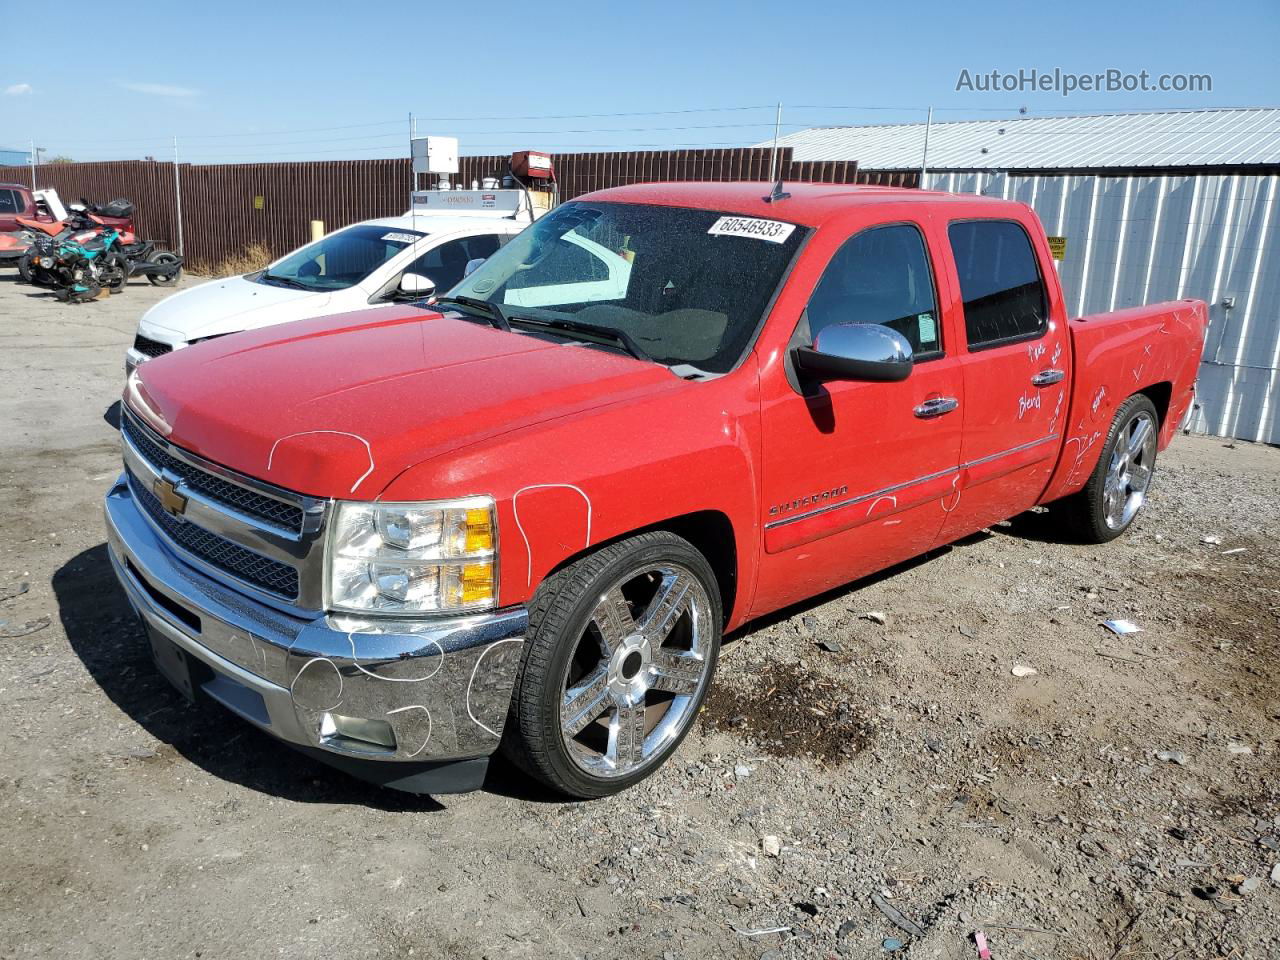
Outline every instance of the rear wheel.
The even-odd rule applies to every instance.
[[[182,274],[180,265],[170,276],[158,276],[150,273],[147,278],[150,283],[157,286],[170,286],[176,284]],[[178,256],[168,251],[154,251],[148,258],[148,262],[154,264],[172,264],[178,262]]]
[[[578,798],[601,797],[621,791],[650,775],[672,754],[692,726],[715,671],[723,622],[718,585],[708,562],[690,543],[669,532],[652,532],[610,545],[552,575],[539,589],[530,610],[530,631],[514,694],[503,748],[519,765],[555,789]]]
[[[109,255],[103,265],[100,277],[101,285],[114,294],[121,292],[127,284],[129,273],[129,265],[127,259],[120,253]]]
[[[1102,543],[1115,539],[1130,527],[1145,505],[1155,468],[1159,427],[1159,417],[1152,400],[1138,393],[1124,402],[1115,415],[1105,445],[1095,468],[1083,489],[1062,503],[1062,514],[1072,533],[1085,542]]]

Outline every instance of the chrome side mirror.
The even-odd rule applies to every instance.
[[[825,380],[858,380],[892,382],[907,379],[913,367],[912,349],[906,338],[891,328],[874,324],[846,323],[830,325],[820,330],[811,347],[799,347],[794,350],[795,363],[798,370],[814,379]]]
[[[404,273],[401,278],[398,289],[399,297],[406,299],[421,299],[429,297],[435,292],[435,284],[430,278],[414,273]]]

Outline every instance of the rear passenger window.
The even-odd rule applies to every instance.
[[[1047,299],[1034,252],[1026,232],[1015,221],[958,221],[949,225],[948,234],[960,282],[968,344],[975,348],[1035,337],[1044,333],[1047,327]]]
[[[810,334],[815,337],[821,329],[831,324],[855,323],[884,325],[901,333],[909,342],[918,359],[940,354],[942,349],[930,263],[921,232],[910,224],[897,224],[864,230],[847,240],[827,266],[809,302],[807,309]]]

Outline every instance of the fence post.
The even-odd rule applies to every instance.
[[[178,144],[177,137],[173,136],[173,154],[176,221],[177,225],[176,238],[177,251],[180,255],[184,255],[183,219],[180,176],[178,160]]]

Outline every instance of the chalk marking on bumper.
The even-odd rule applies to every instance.
[[[145,519],[122,477],[104,498],[109,551],[115,573],[145,625],[223,678],[259,698],[263,709],[244,709],[224,683],[208,682],[200,688],[233,711],[281,740],[337,757],[383,761],[440,761],[489,756],[496,748],[505,720],[528,620],[524,607],[458,619],[405,621],[321,616],[311,619],[288,616],[232,590],[181,562]],[[386,721],[396,733],[395,749],[326,733],[322,728],[327,713]]]

